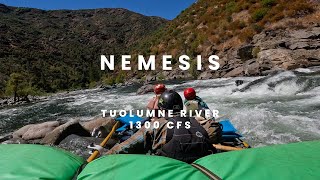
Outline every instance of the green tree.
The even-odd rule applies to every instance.
[[[115,80],[116,85],[117,84],[122,83],[124,83],[126,75],[125,71],[120,71],[117,76]]]
[[[10,96],[14,95],[14,101],[15,103],[18,97],[19,99],[18,94],[18,90],[21,89],[24,83],[24,78],[22,74],[18,73],[12,73],[10,76],[10,78],[6,87],[6,94]]]
[[[102,78],[101,79],[102,83],[105,85],[114,85],[115,83],[115,78],[112,76],[108,74],[104,77]]]
[[[6,94],[9,96],[13,96],[14,98],[14,102],[15,102],[21,98],[19,97],[26,97],[29,95],[34,95],[38,94],[36,88],[31,85],[30,79],[28,74],[24,73],[12,73],[6,87]]]
[[[190,73],[193,77],[194,79],[198,79],[196,78],[200,75],[200,71],[197,70],[197,61],[196,60],[192,60],[190,63],[190,70],[189,68]]]

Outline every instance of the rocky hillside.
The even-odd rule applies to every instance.
[[[225,0],[199,0],[183,12],[165,27],[159,30],[137,46],[134,53],[153,54],[159,55],[159,60],[161,54],[172,54],[176,60],[179,55],[184,54],[194,57],[201,54],[205,58],[213,54],[219,55],[221,67],[218,71],[212,71],[205,69],[198,71],[191,67],[189,72],[177,70],[170,72],[161,72],[150,74],[145,78],[148,80],[154,80],[160,77],[166,79],[172,79],[185,77],[203,79],[220,77],[241,76],[247,76],[267,74],[278,69],[290,69],[320,65],[320,0],[294,0],[290,1],[282,0],[239,0],[235,1]],[[144,75],[141,74],[137,76],[139,78]]]
[[[54,92],[58,90],[72,88],[87,87],[92,83],[98,81],[104,76],[100,70],[100,54],[111,54],[120,55],[128,52],[132,45],[146,35],[157,29],[167,22],[165,19],[154,17],[148,17],[123,9],[112,9],[78,10],[74,11],[64,10],[46,11],[37,9],[9,7],[0,3],[0,96],[4,93],[5,87],[9,79],[10,74],[15,73],[20,73],[29,86],[48,92]]]

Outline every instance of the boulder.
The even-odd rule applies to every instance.
[[[145,93],[153,92],[154,88],[154,85],[148,84],[149,85],[145,85],[139,88],[136,93],[138,95],[147,94]]]
[[[211,79],[213,76],[211,72],[207,71],[203,72],[198,76],[198,79],[203,80]]]
[[[257,63],[255,59],[248,61],[244,64],[244,74],[247,76],[255,76],[260,75],[260,64],[258,62]]]
[[[292,31],[290,34],[291,38],[300,39],[309,39],[316,35],[315,32],[316,28],[313,29],[315,29],[313,33],[313,31],[308,31],[304,29]]]
[[[290,45],[289,44],[289,49],[293,50],[300,49],[306,49],[310,47],[310,45],[306,42],[297,42],[295,43],[294,43]]]
[[[183,71],[179,69],[174,69],[171,71],[166,71],[162,72],[162,75],[165,76],[164,80],[169,80],[184,79],[188,79],[192,78],[192,74],[191,76],[190,71]]]
[[[104,90],[108,90],[114,88],[114,86],[108,85],[101,85],[100,88]]]
[[[235,68],[229,72],[224,75],[223,77],[234,77],[243,75],[243,68],[244,67],[240,66],[236,68]]]
[[[260,68],[259,70],[260,65],[256,62],[255,63],[248,65],[246,71],[245,69],[245,74],[251,76],[256,76],[260,75]]]
[[[81,136],[85,136],[90,137],[90,133],[86,130],[79,124],[79,120],[71,120],[64,124],[59,126],[49,133],[42,139],[40,143],[43,144],[57,145],[64,139],[68,136],[72,134],[75,134]]]
[[[58,147],[64,149],[80,156],[86,159],[90,156],[89,151],[92,149],[87,148],[89,145],[94,144],[99,144],[104,140],[103,138],[83,137],[76,135],[73,134],[66,137],[66,138],[59,143]],[[116,139],[109,139],[105,147],[106,148],[104,152],[105,152],[116,144],[119,141]]]
[[[0,136],[0,143],[4,142],[5,141],[9,140],[13,138],[12,134],[8,134],[10,135]]]
[[[245,61],[253,58],[252,49],[253,51],[254,46],[252,45],[245,45],[247,46],[240,47],[238,50],[237,55],[239,56],[241,60]]]
[[[287,70],[289,70],[296,69],[300,67],[300,64],[298,64],[295,62],[291,62],[293,61],[289,62],[284,62],[282,65],[283,68]]]
[[[1,142],[1,144],[29,144],[29,143],[21,138],[15,137],[10,139],[9,139],[5,141]]]
[[[239,86],[243,84],[245,82],[242,80],[236,80],[235,82],[236,86]]]
[[[152,82],[157,80],[157,79],[156,75],[152,75],[150,74],[146,76],[146,78],[145,82],[147,83]]]
[[[13,133],[13,138],[22,138],[23,135],[27,132],[29,128],[33,126],[33,124],[28,125],[24,126],[23,127],[14,132]]]
[[[59,126],[59,122],[57,121],[53,121],[51,122],[46,122],[39,124],[31,125],[33,126],[29,127],[27,131],[22,135],[22,139],[27,140],[25,141],[31,140],[44,138],[48,133],[52,131],[57,127]]]
[[[91,132],[96,128],[97,128],[101,126],[105,127],[108,130],[106,131],[111,131],[111,130],[113,126],[116,123],[115,119],[111,118],[112,117],[108,117],[102,118],[104,117],[98,117],[100,118],[96,118],[92,120],[86,122],[82,122],[81,124],[85,130],[89,131],[87,132]]]
[[[294,63],[295,63],[295,61],[291,56],[291,50],[283,49],[267,49],[269,50],[265,50],[258,53],[258,63],[260,64],[271,63],[273,68],[277,67],[284,68],[283,63],[287,62]]]
[[[116,88],[119,88],[124,86],[124,84],[122,83],[118,83],[117,85],[116,83]]]

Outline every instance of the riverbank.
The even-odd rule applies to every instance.
[[[0,109],[8,106],[22,105],[30,103],[33,103],[38,101],[45,100],[46,98],[46,96],[27,96],[27,97],[19,99],[19,100],[14,101],[14,98],[12,97],[4,98],[0,98]]]

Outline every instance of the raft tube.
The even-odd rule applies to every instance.
[[[243,150],[211,155],[199,159],[192,164],[188,164],[180,161],[164,157],[145,155],[110,155],[101,157],[88,164],[77,177],[78,180],[95,180],[108,179],[125,180],[130,179],[134,180],[147,179],[158,180],[169,179],[178,180],[199,179],[203,180],[208,179],[216,179],[233,180],[237,179],[256,180],[267,180],[271,179],[292,180],[308,179],[315,180],[320,179],[320,141],[312,141],[283,145],[277,145]],[[71,180],[83,162],[81,158],[64,151],[49,147],[36,145],[0,145],[0,179],[46,179]]]

